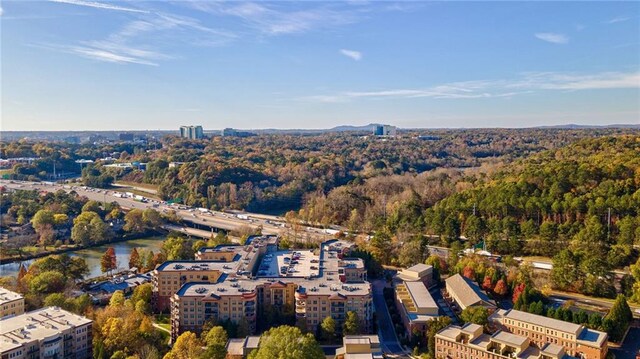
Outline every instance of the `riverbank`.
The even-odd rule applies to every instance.
[[[107,241],[100,241],[90,245],[82,245],[66,246],[63,248],[58,248],[51,250],[25,255],[13,256],[5,258],[0,258],[0,265],[22,262],[36,259],[52,255],[60,254],[98,247],[114,243],[125,242],[133,240],[156,236],[164,236],[169,232],[162,230],[151,230],[140,233],[129,234]]]

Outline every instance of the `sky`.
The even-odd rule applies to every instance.
[[[1,117],[0,130],[133,130],[177,129],[180,125],[201,124],[205,130],[276,128],[326,128],[346,124],[388,123],[402,128],[523,127],[563,124],[599,125],[640,122],[640,2],[509,2],[307,1],[303,2],[177,1],[110,1],[96,0],[14,1],[0,0]]]

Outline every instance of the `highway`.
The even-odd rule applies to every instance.
[[[0,185],[13,190],[35,190],[47,192],[55,192],[59,190],[63,190],[68,192],[73,191],[92,200],[100,202],[116,202],[124,209],[146,209],[151,208],[163,213],[168,213],[173,210],[182,220],[204,227],[212,227],[229,231],[236,230],[247,226],[255,229],[261,226],[263,234],[282,235],[288,231],[287,226],[282,217],[251,213],[234,214],[216,211],[205,211],[201,209],[176,204],[170,205],[165,202],[152,199],[144,198],[144,202],[140,200],[124,196],[122,192],[94,188],[78,185],[65,185],[46,182],[35,182],[0,180]],[[324,232],[323,230],[311,227],[303,227],[303,232],[298,236],[303,237],[307,236],[313,240],[322,241],[333,238],[333,236]],[[205,231],[210,237],[210,232],[191,228],[183,228],[182,231],[197,236],[204,236]]]

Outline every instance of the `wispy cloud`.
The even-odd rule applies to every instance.
[[[107,4],[77,0],[51,0],[53,1],[93,7],[136,12],[135,19],[128,22],[116,31],[110,34],[101,40],[85,41],[70,45],[48,44],[38,46],[63,52],[75,54],[87,58],[112,63],[158,66],[160,61],[175,58],[176,56],[165,53],[170,52],[173,44],[187,44],[195,46],[216,46],[228,43],[235,38],[235,34],[228,31],[211,28],[203,25],[196,19],[190,17],[152,11],[133,9]]]
[[[556,44],[565,44],[569,42],[569,38],[566,35],[557,33],[535,33],[534,36],[539,39],[548,42]]]
[[[362,59],[362,53],[358,51],[345,49],[341,49],[340,52],[343,55],[356,61],[358,61]]]
[[[0,16],[4,15],[3,14],[3,9],[0,4]]]
[[[630,20],[630,17],[622,16],[617,16],[619,17],[615,17],[604,22],[604,23],[609,24],[611,24],[623,22]]]
[[[278,3],[238,2],[219,2],[187,1],[183,3],[194,9],[216,15],[233,16],[241,19],[247,25],[265,35],[281,35],[302,33],[321,28],[328,28],[352,23],[358,20],[357,10],[337,9],[330,5],[324,4],[310,8],[291,10],[284,10]]]
[[[139,13],[149,13],[148,11],[144,10],[121,6],[105,3],[91,1],[77,0],[48,0],[53,2],[69,4],[73,5],[89,7],[110,10],[130,12]]]
[[[301,100],[316,102],[334,103],[347,102],[358,99],[413,99],[418,98],[451,99],[507,98],[538,91],[551,90],[571,91],[586,90],[615,89],[640,88],[640,72],[630,73],[610,72],[586,75],[582,74],[568,74],[549,72],[537,72],[535,73],[525,73],[516,79],[508,80],[494,80],[470,81],[447,83],[429,87],[409,89],[395,89],[368,91],[350,91],[333,94],[324,94],[305,97]]]

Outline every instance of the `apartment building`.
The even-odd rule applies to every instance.
[[[490,299],[484,291],[473,281],[459,274],[455,274],[445,280],[445,299],[452,303],[454,310],[461,311],[472,306],[482,306],[487,307],[491,313],[496,309],[496,305],[494,301]]]
[[[226,346],[227,352],[226,359],[242,359],[247,358],[250,353],[254,350],[259,349],[260,336],[250,336],[243,338],[233,338],[229,339]]]
[[[491,335],[483,333],[483,328],[479,325],[470,323],[461,327],[453,325],[448,326],[437,333],[435,337],[435,351],[437,359],[467,359],[471,358],[494,359],[576,359],[566,353],[563,347],[549,342],[540,347],[535,345],[529,338],[504,331],[499,331]]]
[[[607,333],[587,328],[585,326],[516,310],[499,310],[490,316],[490,321],[502,329],[517,335],[523,336],[529,338],[537,347],[542,347],[548,344],[552,344],[563,347],[567,353],[576,357],[586,359],[602,359],[606,357],[608,349],[607,345],[608,339]]]
[[[343,339],[343,347],[337,348],[335,358],[338,359],[382,359],[383,356],[378,335],[346,335]]]
[[[196,260],[184,261],[168,261],[160,265],[152,272],[153,294],[153,306],[158,311],[165,311],[170,308],[171,297],[185,284],[194,282],[205,283],[216,283],[220,281],[222,276],[227,277],[231,274],[234,278],[247,279],[252,277],[254,268],[259,258],[266,253],[267,248],[271,248],[276,238],[272,236],[255,237],[248,246],[231,245],[222,245],[214,247],[204,247],[195,254]]]
[[[209,319],[222,320],[228,319],[235,322],[246,320],[251,331],[255,328],[259,312],[270,307],[289,308],[294,310],[298,321],[306,324],[309,330],[315,330],[325,317],[330,316],[336,320],[338,329],[342,327],[348,311],[356,312],[364,330],[370,330],[373,309],[370,284],[362,279],[366,277],[366,270],[360,259],[350,259],[345,257],[353,244],[345,241],[333,240],[322,243],[319,254],[309,250],[281,251],[274,246],[262,244],[258,249],[247,249],[256,244],[255,239],[250,246],[234,246],[239,252],[243,269],[229,265],[229,270],[219,276],[217,281],[186,282],[171,298],[171,311],[172,337],[175,338],[185,331],[200,332],[203,324]],[[214,254],[204,254],[211,250],[206,250],[201,254],[201,258],[211,258]],[[225,254],[225,260],[231,259],[231,254]]]
[[[21,294],[14,292],[0,286],[0,318],[19,315],[24,313],[24,298]]]
[[[13,317],[6,318],[0,321],[0,359],[24,359],[49,358],[72,359],[85,359],[92,358],[92,321],[84,317],[68,312],[57,307],[47,307]]]
[[[421,264],[417,264],[409,268],[404,269],[397,274],[397,278],[403,281],[420,281],[424,283],[427,288],[428,288],[435,284],[433,277],[433,268],[431,265]]]
[[[424,282],[420,281],[403,281],[395,285],[395,291],[396,305],[400,314],[408,336],[417,331],[424,335],[428,328],[428,322],[437,317],[439,313],[439,309],[435,301],[429,292]]]

